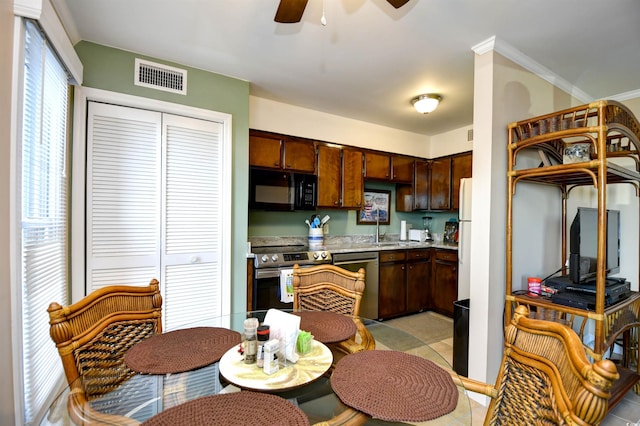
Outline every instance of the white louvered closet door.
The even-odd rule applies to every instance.
[[[160,269],[161,169],[161,143],[162,113],[92,102],[88,106],[87,147],[87,231],[86,238],[87,292],[109,285],[119,284],[132,285],[147,285],[152,278],[160,278]]]
[[[223,175],[221,166],[222,156],[222,124],[213,122],[165,114],[163,120],[163,173],[165,186],[163,191],[162,242],[162,278],[165,290],[164,308],[166,329],[171,330],[183,324],[221,314],[221,258],[222,242],[221,233],[222,213],[221,192]]]
[[[222,303],[221,293],[222,271],[221,263],[223,210],[222,201],[223,124],[215,122],[126,107],[90,102],[87,131],[87,292],[112,284],[147,285],[153,277],[160,280],[163,303],[164,330],[171,330],[181,325],[220,315]]]

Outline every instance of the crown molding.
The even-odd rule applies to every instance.
[[[73,81],[78,85],[82,84],[83,78],[83,66],[70,41],[63,25],[49,0],[14,0],[13,4],[14,15],[36,20],[45,32],[50,42],[71,75]]]
[[[579,88],[573,85],[547,68],[521,52],[506,42],[494,36],[473,46],[472,49],[476,54],[481,55],[493,50],[558,88],[568,93],[580,101],[586,103],[592,102],[594,98]]]
[[[631,99],[640,98],[640,89],[639,89],[631,91],[627,92],[626,92],[611,96],[608,96],[607,99],[616,100],[614,101],[619,101],[619,102]]]

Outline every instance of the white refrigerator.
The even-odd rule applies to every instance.
[[[470,248],[472,227],[471,214],[471,198],[472,178],[466,178],[460,180],[459,209],[458,251],[458,300],[466,299],[470,298]]]

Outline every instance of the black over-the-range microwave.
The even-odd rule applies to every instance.
[[[285,171],[266,170],[250,168],[249,191],[249,208],[255,209],[285,211],[302,210],[315,210],[317,201],[317,177],[312,174],[293,173]]]

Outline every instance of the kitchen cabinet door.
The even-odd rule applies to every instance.
[[[400,315],[406,314],[406,263],[403,261],[398,263],[391,263],[381,264],[379,268],[379,302],[378,309],[380,318],[388,318]]]
[[[431,296],[433,303],[433,307],[435,311],[453,318],[453,304],[457,299],[457,288],[458,284],[457,269],[457,253],[453,250],[436,250],[433,266],[433,277],[431,289]]]
[[[413,183],[414,177],[414,158],[410,157],[397,155],[392,155],[392,179],[394,182],[409,183]]]
[[[309,173],[316,173],[316,162],[315,147],[313,142],[309,140],[303,140],[294,138],[290,138],[284,141],[283,160],[284,170]]]
[[[429,208],[430,189],[431,185],[430,178],[430,162],[426,160],[415,161],[414,200],[414,210],[424,210]]]
[[[315,146],[313,141],[304,139],[290,137],[273,133],[254,130],[250,130],[249,141],[249,162],[250,166],[261,167],[313,174],[316,172],[316,163]]]
[[[430,252],[431,254],[431,249],[422,249],[420,250],[412,250],[408,252],[407,271],[407,309],[408,313],[421,311],[430,308],[431,271],[432,267]]]
[[[452,156],[452,192],[451,196],[452,200],[452,210],[459,210],[459,199],[460,179],[472,177],[472,151],[467,153]]]
[[[263,167],[270,168],[281,169],[282,164],[281,160],[282,156],[282,151],[284,142],[283,138],[276,136],[266,136],[254,133],[250,133],[249,140],[249,162],[250,166]]]
[[[391,174],[390,175],[391,158],[389,154],[372,152],[365,152],[365,179],[390,180]]]
[[[341,169],[341,148],[325,145],[318,145],[317,150],[317,161],[318,169],[317,173],[318,179],[317,208],[336,208],[341,206],[341,188],[342,184]]]
[[[362,151],[350,149],[342,149],[342,208],[353,208],[358,209],[362,208],[364,191],[363,166],[363,155]]]
[[[449,210],[451,207],[451,157],[444,157],[433,160],[431,165],[430,184],[430,200],[429,205],[431,210]]]
[[[406,279],[407,275],[406,266],[406,251],[402,250],[393,250],[391,251],[381,251],[379,255],[380,266],[379,267],[379,297],[378,310],[380,318],[388,318],[405,314],[407,305],[406,304],[407,291],[406,290]]]

